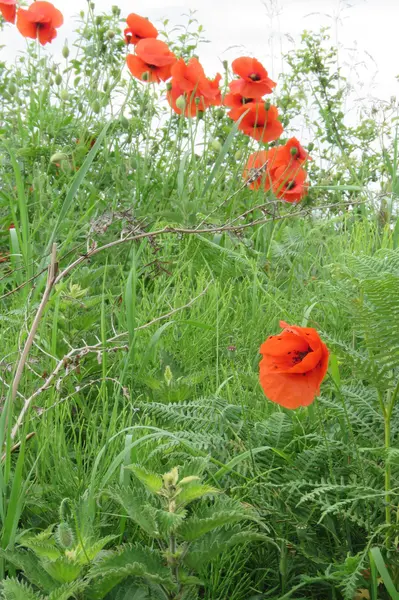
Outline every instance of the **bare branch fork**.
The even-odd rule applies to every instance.
[[[123,332],[107,339],[104,345],[103,341],[93,345],[88,345],[78,348],[72,349],[59,361],[54,369],[43,384],[29,397],[25,399],[23,406],[16,422],[12,430],[11,439],[15,439],[16,435],[33,400],[52,385],[54,380],[60,372],[63,367],[68,365],[75,358],[79,358],[93,352],[97,353],[107,349],[106,345],[113,343],[117,341],[128,334],[128,332]],[[200,298],[206,294],[212,282],[210,282],[200,293],[183,306],[174,309],[165,314],[155,318],[148,322],[136,328],[135,331],[143,330],[151,326],[157,322],[168,318],[181,311],[190,307]],[[110,350],[116,350],[125,349],[127,346],[116,346]]]

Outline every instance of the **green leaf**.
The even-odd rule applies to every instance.
[[[136,476],[151,492],[156,493],[161,490],[163,485],[163,481],[161,476],[155,473],[149,471],[142,467],[138,465],[130,465],[126,467],[126,468],[132,471]]]
[[[4,550],[0,548],[0,557],[12,564],[19,570],[23,572],[26,578],[33,584],[47,592],[52,591],[56,586],[54,579],[44,570],[37,556],[30,552],[22,550]]]
[[[188,484],[183,487],[177,497],[177,502],[179,506],[184,506],[196,500],[208,495],[214,495],[220,493],[218,489],[206,484],[202,484],[196,481]]]
[[[44,600],[42,596],[35,592],[32,587],[13,578],[11,579],[6,579],[1,583],[2,595],[5,600]]]
[[[115,491],[111,492],[111,496],[123,507],[129,518],[142,528],[145,532],[154,537],[158,536],[159,532],[154,514],[154,508],[148,502],[148,500],[140,490],[136,488],[134,489],[121,487]]]
[[[73,581],[79,577],[83,569],[82,564],[74,560],[71,560],[66,557],[61,557],[54,561],[43,561],[42,564],[45,570],[52,578],[61,583],[68,583]]]
[[[84,590],[88,584],[83,581],[76,581],[63,585],[55,590],[48,596],[47,600],[68,600],[73,597],[75,597],[75,594]]]
[[[386,589],[389,595],[392,600],[399,600],[399,593],[394,584],[385,565],[385,562],[380,550],[377,546],[370,549],[370,555],[373,560],[378,571],[382,579]]]
[[[217,512],[209,518],[199,518],[194,515],[185,521],[178,529],[177,534],[186,541],[193,541],[201,537],[212,530],[228,525],[237,523],[244,520],[257,520],[255,516],[248,511],[236,511],[228,510]]]

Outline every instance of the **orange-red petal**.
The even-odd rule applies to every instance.
[[[15,23],[16,15],[16,0],[0,0],[0,12],[2,15],[5,21],[11,23]]]
[[[130,32],[130,39],[128,43],[136,44],[142,39],[146,39],[151,38],[155,39],[158,35],[158,31],[151,22],[147,19],[141,16],[134,13],[130,13],[126,19],[127,23],[127,29],[125,29],[125,39],[126,37],[126,32]]]
[[[136,53],[138,57],[149,65],[153,65],[159,67],[170,66],[176,62],[176,57],[170,50],[166,43],[160,40],[150,38],[148,39],[144,39],[139,41],[136,46]]]

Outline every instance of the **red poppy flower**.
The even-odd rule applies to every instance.
[[[171,67],[176,61],[176,57],[169,49],[166,43],[160,40],[150,38],[141,40],[136,44],[136,55],[127,55],[127,65],[133,76],[143,81],[159,83],[161,81],[165,81],[171,77]]]
[[[158,31],[152,24],[149,20],[134,13],[130,13],[126,19],[128,27],[124,31],[125,40],[127,44],[131,44],[136,45],[141,39],[150,38],[157,38],[158,34]]]
[[[221,105],[221,92],[219,86],[221,75],[217,74],[215,78],[211,80],[206,77],[202,66],[196,58],[193,58],[186,64],[182,58],[174,64],[172,68],[172,77],[171,86],[167,93],[168,102],[176,113],[183,114],[188,117],[194,116],[199,112],[205,111],[210,106]]]
[[[38,0],[31,5],[27,10],[20,8],[17,13],[17,28],[23,36],[34,39],[38,38],[40,43],[43,45],[52,41],[57,35],[56,29],[60,27],[63,23],[63,16],[61,12],[53,6],[50,2]]]
[[[304,169],[300,169],[295,173],[289,173],[284,166],[277,169],[271,173],[273,191],[276,197],[290,203],[296,203],[303,199],[308,194],[308,186],[306,182],[307,173]]]
[[[250,155],[243,172],[243,178],[251,189],[259,189],[262,185],[266,191],[270,188],[271,183],[270,179],[270,175],[267,170],[268,158],[268,151],[258,151]]]
[[[232,109],[238,109],[245,105],[256,102],[256,99],[252,98],[248,98],[243,96],[240,94],[227,93],[224,98],[223,101],[224,106],[228,107]]]
[[[230,91],[235,94],[240,94],[245,97],[250,97],[260,99],[263,95],[272,93],[272,90],[277,84],[268,77],[268,73],[261,63],[257,59],[246,57],[242,57],[233,61],[232,66],[233,72],[241,78],[230,83]]]
[[[255,139],[264,143],[273,141],[279,138],[283,131],[283,127],[281,123],[278,119],[278,112],[275,106],[267,106],[263,103],[258,102],[245,105],[238,109],[232,109],[228,115],[236,121],[242,114],[246,113],[242,119],[238,128],[246,134]]]
[[[280,321],[280,326],[283,330],[280,335],[271,336],[261,345],[260,352],[263,356],[260,365],[260,383],[266,396],[272,401],[288,409],[293,409],[311,404],[320,392],[320,386],[327,372],[329,353],[327,347],[321,340],[315,329],[289,325],[283,321]]]
[[[285,167],[287,172],[294,173],[298,172],[301,167],[309,160],[311,160],[310,156],[304,149],[296,138],[294,137],[289,139],[285,145],[274,148],[270,151],[269,162],[269,169],[271,171],[280,167]]]
[[[6,22],[15,23],[16,13],[16,0],[0,0],[0,12]]]

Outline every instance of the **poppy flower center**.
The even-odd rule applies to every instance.
[[[250,75],[249,73],[249,78],[253,81],[259,81],[261,80],[261,76],[257,73],[251,73]]]
[[[288,182],[286,186],[286,190],[290,191],[291,190],[295,187],[296,184],[294,180],[293,180],[289,182]]]
[[[301,362],[312,350],[311,349],[309,345],[308,348],[306,351],[296,351],[292,359],[293,364],[297,364]]]
[[[241,100],[241,102],[244,106],[245,105],[248,103],[254,102],[252,98],[245,98],[244,96]]]

